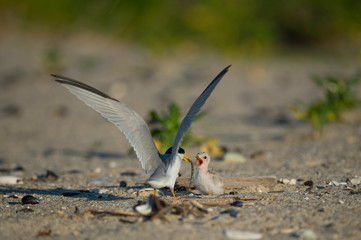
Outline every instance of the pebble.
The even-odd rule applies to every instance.
[[[304,185],[307,186],[313,186],[314,184],[312,180],[308,180],[304,182]]]
[[[22,198],[22,203],[25,204],[39,204],[40,202],[40,200],[31,195],[27,195]]]
[[[127,182],[125,181],[121,181],[120,183],[120,187],[124,187],[123,188],[127,186]]]
[[[13,184],[21,184],[23,183],[21,178],[13,176],[9,176],[11,175],[7,176],[0,176],[0,184],[12,185]]]
[[[232,206],[239,207],[243,207],[244,203],[243,201],[236,201],[230,204]]]
[[[234,230],[224,230],[223,232],[226,237],[230,239],[247,240],[245,239],[249,240],[260,239],[264,236],[260,233],[250,232],[246,231]]]
[[[245,163],[247,160],[243,155],[235,152],[229,152],[225,154],[223,158],[223,161],[229,163]]]

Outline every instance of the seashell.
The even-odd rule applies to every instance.
[[[356,178],[349,179],[350,183],[354,185],[357,185],[361,183],[361,177],[354,177]]]
[[[39,204],[40,202],[40,200],[31,195],[27,195],[22,198],[22,203],[25,204]]]
[[[152,207],[149,203],[148,201],[146,204],[139,205],[135,207],[135,210],[139,213],[144,216],[149,216],[152,212]]]

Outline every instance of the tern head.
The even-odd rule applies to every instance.
[[[181,156],[182,160],[189,162],[191,162],[191,161],[185,154],[185,150],[183,148],[179,148],[178,150],[178,154]],[[170,149],[169,147],[165,153],[165,155],[169,155],[170,156],[172,152],[172,147],[170,147]]]
[[[204,152],[201,152],[196,155],[197,163],[197,167],[199,167],[203,165],[207,165],[206,166],[208,165],[210,161],[210,157],[209,157],[208,153]]]

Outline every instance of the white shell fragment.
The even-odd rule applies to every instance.
[[[361,183],[361,177],[354,177],[356,178],[349,179],[350,183],[354,185],[357,185]]]
[[[225,230],[223,231],[227,238],[232,239],[248,240],[261,239],[263,235],[261,233],[257,233],[245,231],[235,230]]]
[[[4,184],[8,185],[15,184],[23,184],[22,179],[18,177],[12,176],[8,175],[10,176],[0,176],[0,184]]]
[[[292,180],[281,178],[279,181],[279,182],[284,184],[287,185],[296,185],[297,181],[295,178],[290,179]]]
[[[334,186],[347,185],[347,183],[346,182],[342,182],[332,181],[329,183],[329,185]]]
[[[137,196],[148,196],[152,194],[154,194],[154,189],[152,188],[142,188],[144,189],[137,190],[131,193]],[[160,194],[162,196],[165,194],[161,191],[157,189],[156,190],[157,197]]]
[[[137,212],[144,216],[147,216],[151,214],[152,212],[152,207],[149,203],[148,201],[146,204],[136,206],[135,209]]]
[[[303,231],[302,231],[296,234],[296,238],[297,237],[301,240],[315,240],[317,239],[317,235],[316,234],[313,230],[308,229]]]

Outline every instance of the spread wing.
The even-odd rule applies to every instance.
[[[184,137],[186,133],[190,127],[193,121],[199,112],[201,108],[205,103],[208,98],[219,82],[228,71],[228,70],[231,65],[227,67],[218,74],[215,78],[195,101],[192,105],[190,109],[183,120],[178,131],[174,142],[172,148],[172,153],[171,157],[167,159],[165,171],[166,170],[175,162],[178,151],[179,148]]]
[[[119,129],[125,136],[130,143],[142,165],[143,168],[148,175],[152,174],[155,170],[162,162],[159,156],[159,153],[155,145],[147,125],[143,119],[132,109],[125,104],[90,86],[78,81],[62,76],[52,74],[56,81],[60,83],[65,87],[73,94],[86,104],[92,108],[119,128]]]

